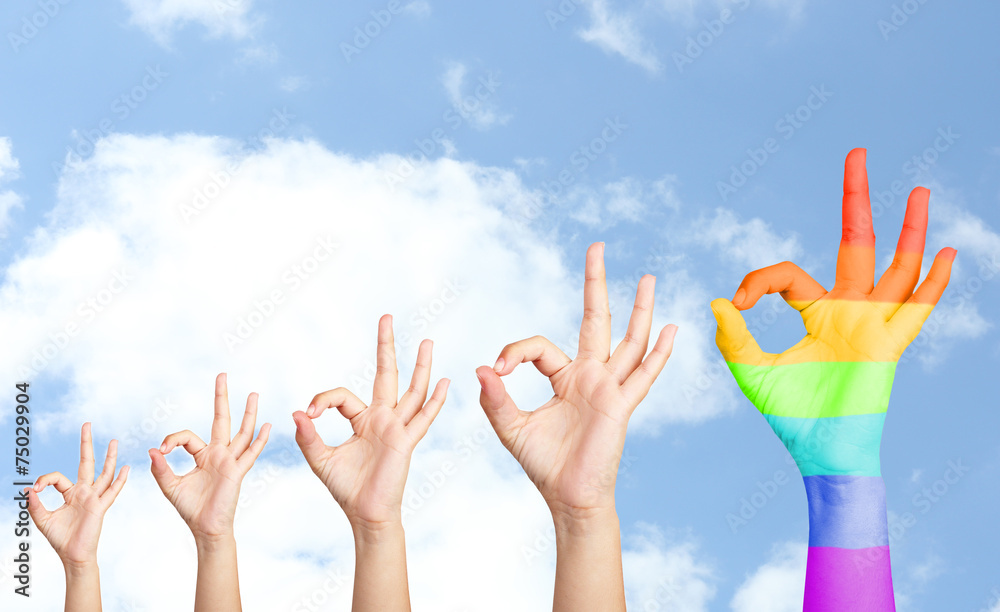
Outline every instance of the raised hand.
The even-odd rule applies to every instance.
[[[264,448],[272,426],[265,422],[255,440],[258,395],[250,393],[240,428],[236,436],[230,439],[231,426],[226,374],[218,374],[215,387],[215,410],[210,439],[208,445],[189,429],[168,435],[158,449],[149,449],[152,473],[161,490],[190,528],[198,546],[199,566],[195,610],[240,610],[234,529],[234,521],[241,483]],[[183,447],[194,459],[196,467],[182,476],[175,475],[164,457],[177,447]]]
[[[81,453],[77,482],[73,483],[61,473],[55,472],[40,476],[33,488],[27,489],[29,514],[38,528],[55,550],[64,565],[67,577],[66,610],[100,610],[101,606],[97,560],[97,549],[104,516],[124,486],[129,470],[129,466],[123,466],[115,479],[117,455],[117,439],[110,442],[101,475],[95,480],[95,465],[92,444],[91,425],[88,421],[81,428]],[[65,503],[54,511],[46,510],[37,494],[52,484],[63,497]]]
[[[819,474],[880,475],[879,442],[897,360],[916,335],[946,287],[956,250],[947,247],[939,252],[924,282],[917,289],[927,228],[929,191],[919,186],[911,192],[893,263],[875,286],[875,244],[863,148],[853,150],[846,160],[843,208],[843,232],[834,287],[828,291],[792,262],[784,262],[747,274],[732,300],[718,299],[711,303],[718,322],[717,343],[744,394],[758,407],[799,464],[803,475]],[[780,354],[764,353],[749,332],[738,310],[750,309],[764,293],[779,293],[802,317],[807,333],[799,343]]]
[[[371,404],[366,405],[347,389],[339,388],[316,395],[305,412],[297,411],[292,415],[296,425],[296,440],[310,466],[345,512],[354,530],[357,557],[353,610],[409,610],[409,605],[401,512],[402,500],[411,455],[417,443],[423,438],[445,401],[449,379],[439,380],[430,398],[426,400],[430,377],[432,346],[431,340],[421,341],[410,385],[402,398],[398,397],[398,373],[396,365],[391,316],[386,314],[378,322],[377,367]],[[339,446],[327,446],[317,432],[312,421],[329,408],[335,408],[350,421],[354,434]]]
[[[892,265],[875,285],[875,242],[863,148],[850,152],[845,163],[842,235],[833,289],[827,290],[792,262],[785,262],[749,273],[731,301],[719,298],[711,303],[718,323],[717,343],[742,391],[760,411],[792,455],[804,477],[811,510],[810,561],[806,593],[806,610],[858,609],[879,610],[892,609],[891,579],[889,572],[884,493],[880,467],[880,441],[897,360],[922,327],[947,285],[956,251],[947,247],[938,253],[925,280],[918,286],[928,218],[929,190],[917,186],[909,196],[903,226]],[[749,332],[739,311],[751,308],[763,294],[778,293],[802,315],[807,334],[799,343],[780,354],[764,353]],[[860,568],[871,569],[865,580],[843,560],[865,556]]]
[[[371,404],[367,405],[348,390],[341,387],[316,395],[305,412],[297,411],[292,415],[297,428],[296,440],[313,471],[328,488],[351,522],[373,527],[401,521],[402,498],[412,451],[426,433],[445,401],[449,379],[439,380],[430,399],[425,402],[429,384],[433,343],[429,340],[421,341],[409,389],[398,399],[398,371],[396,365],[391,315],[385,315],[378,321],[377,368]],[[335,408],[350,421],[354,434],[339,446],[327,446],[319,436],[312,421],[329,408]]]
[[[476,370],[483,390],[479,399],[499,439],[518,461],[550,507],[557,527],[557,576],[555,609],[580,610],[624,610],[619,536],[615,500],[615,484],[629,419],[668,360],[677,328],[669,324],[662,329],[651,352],[646,355],[652,322],[655,278],[648,274],[640,280],[626,336],[611,354],[611,322],[603,257],[603,243],[594,243],[587,251],[584,292],[584,311],[577,356],[572,360],[551,342],[540,335],[505,346],[492,369],[484,365]],[[518,365],[530,361],[550,381],[554,394],[547,403],[531,412],[520,410],[507,392],[500,377],[510,374]]]
[[[610,355],[611,323],[603,258],[603,243],[594,243],[587,252],[583,319],[577,356],[572,360],[547,339],[539,335],[505,346],[492,369],[484,365],[476,370],[482,386],[481,403],[502,444],[513,454],[553,510],[573,513],[614,508],[614,491],[618,466],[624,445],[628,420],[666,363],[677,328],[669,324],[662,329],[652,351],[646,356],[652,320],[655,278],[648,274],[640,280],[626,336]],[[551,400],[533,411],[521,411],[507,392],[500,377],[510,374],[518,365],[530,361],[550,381],[554,394]]]
[[[264,423],[255,441],[253,437],[256,425],[258,397],[256,393],[250,394],[239,432],[230,440],[230,413],[228,399],[226,373],[217,376],[215,394],[215,412],[209,444],[188,429],[168,435],[158,449],[149,449],[154,478],[164,494],[188,525],[195,537],[216,538],[232,535],[234,519],[242,479],[251,468],[267,442],[272,424]],[[165,455],[180,446],[193,457],[196,467],[180,477],[175,474],[165,460]]]

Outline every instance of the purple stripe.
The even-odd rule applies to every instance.
[[[892,586],[889,546],[881,546],[862,549],[846,549],[830,547],[809,547],[803,612],[840,612],[849,611],[886,612],[895,610]]]

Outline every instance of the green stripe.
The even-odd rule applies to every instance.
[[[821,361],[772,366],[757,366],[727,362],[731,372],[746,396],[765,415],[808,418],[836,417],[850,415],[884,413],[887,409],[896,362],[845,362]]]

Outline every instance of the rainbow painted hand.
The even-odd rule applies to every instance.
[[[855,149],[848,155],[845,166],[842,235],[833,290],[828,291],[791,261],[754,271],[745,277],[732,301],[717,298],[711,304],[718,323],[717,344],[742,391],[759,410],[795,460],[804,479],[810,506],[810,546],[804,610],[894,610],[888,552],[884,485],[881,479],[879,451],[883,426],[897,360],[917,334],[947,286],[956,250],[947,247],[938,253],[925,280],[917,288],[926,236],[929,190],[917,186],[910,195],[893,263],[876,285],[874,279],[876,255],[864,149]],[[780,354],[763,353],[738,311],[751,308],[763,294],[778,293],[801,314],[807,333],[799,343]]]

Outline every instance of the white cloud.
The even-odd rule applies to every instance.
[[[455,62],[450,65],[442,77],[442,81],[450,102],[457,113],[467,120],[472,127],[479,130],[487,130],[496,125],[505,125],[512,117],[508,114],[501,114],[497,109],[495,97],[495,90],[500,84],[493,73],[480,77],[467,88],[466,84],[467,68],[463,63]]]
[[[793,261],[801,257],[803,252],[797,235],[789,234],[782,236],[773,231],[770,224],[756,217],[744,223],[735,212],[729,209],[717,208],[713,219],[703,218],[694,223],[690,238],[695,244],[720,249],[726,255],[725,259],[745,268],[749,271],[788,260]]]
[[[494,436],[479,406],[474,366],[491,362],[505,343],[541,332],[563,346],[574,342],[582,303],[582,252],[570,254],[503,211],[528,192],[513,171],[444,159],[419,164],[409,178],[390,189],[385,177],[401,163],[397,155],[358,160],[333,153],[314,142],[269,140],[265,149],[247,152],[236,141],[190,135],[172,137],[115,135],[99,143],[93,156],[67,167],[58,187],[58,204],[6,271],[0,291],[0,334],[5,340],[0,369],[9,380],[25,365],[43,370],[33,381],[58,380],[65,394],[37,407],[36,441],[92,420],[99,437],[122,438],[122,457],[137,468],[106,523],[101,550],[106,593],[123,607],[133,602],[147,609],[189,608],[194,579],[193,558],[183,526],[149,478],[145,450],[170,432],[189,427],[204,434],[210,420],[212,379],[218,371],[229,371],[232,404],[239,407],[250,390],[260,392],[260,419],[275,423],[270,449],[243,487],[248,499],[237,519],[246,610],[289,610],[304,597],[327,597],[334,607],[346,607],[350,588],[327,594],[323,586],[329,566],[350,574],[353,552],[341,512],[297,456],[290,413],[319,391],[343,384],[362,397],[370,396],[376,321],[382,312],[394,313],[400,371],[408,376],[421,337],[435,339],[434,377],[452,378],[449,403],[414,457],[407,498],[410,575],[414,601],[423,609],[544,609],[551,601],[553,548],[542,546],[533,561],[526,555],[550,526],[544,503]],[[669,366],[633,419],[634,429],[648,434],[665,422],[710,419],[726,405],[725,391],[684,388],[711,364],[705,293],[681,270],[657,260],[660,279],[654,325],[676,322],[683,328]],[[630,600],[647,597],[664,577],[674,580],[685,602],[710,598],[709,575],[688,540],[670,540],[645,525],[627,544]],[[544,403],[552,393],[543,377],[523,366],[508,382],[511,393],[526,410]],[[635,278],[614,277],[611,288],[617,338],[622,336]],[[35,573],[39,582],[62,580],[54,559],[41,543]],[[332,413],[319,427],[330,442],[346,439],[348,427]],[[53,609],[61,593],[40,591],[30,610]],[[252,333],[230,351],[225,334],[239,335],[242,325]],[[443,481],[438,475],[447,459],[460,467]],[[134,562],[136,549],[158,551],[142,564]],[[281,446],[290,444],[292,460],[281,461]],[[157,569],[176,578],[157,582]]]
[[[993,593],[994,593],[995,600],[991,608],[989,608],[988,612],[1000,612],[1000,594],[994,589]]]
[[[123,0],[130,13],[130,23],[143,29],[161,45],[168,45],[174,32],[190,23],[196,23],[203,26],[211,37],[241,39],[250,36],[259,23],[260,17],[251,13],[253,0]]]
[[[897,609],[908,611],[921,609],[919,605],[920,598],[932,582],[947,572],[947,563],[940,557],[930,552],[922,562],[907,565],[894,571],[894,593]]]
[[[757,612],[761,610],[772,612],[799,612],[802,608],[807,552],[806,543],[789,542],[775,546],[768,561],[761,566],[740,585],[730,603],[731,609],[735,612]]]
[[[584,41],[595,44],[608,54],[619,54],[628,61],[637,65],[652,73],[658,73],[662,67],[651,44],[646,41],[639,32],[634,17],[613,12],[609,7],[607,0],[586,0],[585,5],[588,10],[591,21],[588,27],[577,32],[578,36]]]
[[[747,0],[663,0],[641,3],[630,13],[619,12],[611,7],[608,0],[576,0],[586,8],[590,18],[590,26],[576,32],[584,41],[595,44],[607,53],[616,54],[654,74],[661,72],[662,66],[655,48],[640,32],[640,26],[655,25],[662,22],[663,17],[690,30],[704,28],[703,19],[717,19],[721,10],[740,12],[749,8],[752,3]],[[791,22],[801,17],[806,0],[763,0],[762,5],[773,11],[784,13]],[[683,44],[686,34],[681,34],[675,38]]]
[[[713,570],[709,565],[697,559],[695,545],[690,541],[677,544],[669,543],[662,530],[657,526],[645,523],[637,523],[634,532],[623,540],[623,562],[629,609],[640,610],[683,610],[687,612],[698,612],[707,610],[707,605],[715,594]]]
[[[404,6],[402,10],[418,16],[425,16],[431,14],[431,6],[427,0],[413,0]]]
[[[569,190],[565,198],[565,204],[570,207],[570,217],[592,227],[610,228],[622,221],[641,222],[651,205],[660,208],[678,209],[680,205],[674,189],[676,177],[669,175],[655,182],[645,183],[632,177],[626,177],[617,181],[605,184],[597,189],[587,185],[578,185]]]
[[[727,8],[735,12],[746,10],[752,4],[747,0],[660,0],[659,6],[663,8],[671,18],[688,26],[693,26],[697,24],[696,17],[719,11]],[[797,19],[801,14],[805,4],[805,0],[762,0],[757,3],[777,12],[783,12],[791,19]]]
[[[302,90],[308,90],[311,84],[308,78],[303,76],[289,76],[281,79],[279,83],[279,88],[284,91],[291,93]]]
[[[983,257],[995,262],[1000,262],[1000,236],[988,226],[984,220],[958,205],[947,202],[941,206],[934,205],[931,213],[935,220],[932,226],[932,242],[944,246],[951,246],[959,250],[961,260],[966,259],[978,265]]]
[[[6,137],[0,137],[0,187],[4,183],[19,177],[19,161],[13,157],[11,140]],[[7,231],[11,221],[10,216],[13,210],[23,208],[22,198],[12,190],[0,190],[0,238],[6,237]]]
[[[280,57],[280,52],[275,44],[272,43],[264,45],[255,45],[241,48],[236,58],[236,63],[243,66],[266,66],[273,65]]]

